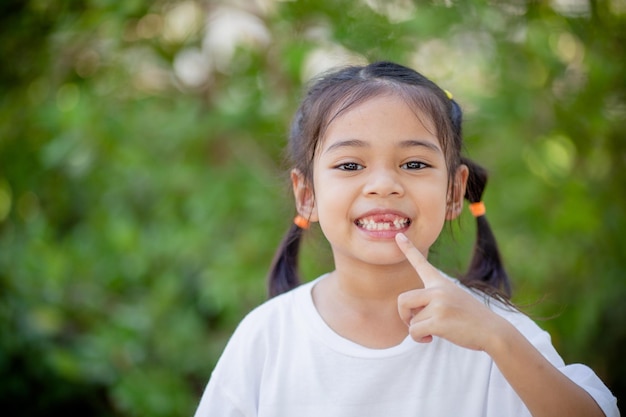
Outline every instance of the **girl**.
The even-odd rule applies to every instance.
[[[423,76],[400,65],[384,62],[361,67],[349,67],[326,75],[313,84],[297,112],[290,133],[290,149],[294,167],[291,174],[298,216],[278,251],[270,275],[270,294],[273,298],[250,313],[235,331],[214,371],[197,410],[196,417],[241,416],[293,417],[374,416],[618,416],[615,398],[592,371],[583,365],[565,365],[551,344],[549,336],[510,304],[508,279],[504,271],[480,201],[486,178],[481,168],[461,156],[461,109],[449,95]],[[478,220],[478,240],[469,271],[460,281],[443,275],[425,259],[447,220],[455,219],[462,211],[464,195]],[[310,222],[318,222],[332,249],[336,269],[308,283],[299,286],[297,259],[300,237]]]

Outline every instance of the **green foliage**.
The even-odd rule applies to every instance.
[[[289,121],[308,76],[331,65],[384,58],[411,65],[447,88],[466,109],[466,151],[492,171],[486,199],[490,217],[515,284],[517,302],[532,305],[531,315],[555,317],[542,323],[567,361],[588,362],[620,398],[626,390],[626,365],[619,357],[625,343],[626,258],[625,179],[626,145],[623,134],[626,117],[625,8],[622,1],[596,2],[504,2],[308,1],[241,2],[241,6],[199,1],[7,1],[0,4],[0,89],[0,382],[0,403],[5,410],[31,417],[71,411],[95,416],[190,415],[228,337],[244,314],[265,299],[264,276],[281,236],[294,213],[283,171],[282,150]],[[472,246],[473,224],[465,215],[438,244],[433,261],[452,272],[464,269]],[[330,267],[330,255],[318,230],[308,239],[302,266],[308,280]]]

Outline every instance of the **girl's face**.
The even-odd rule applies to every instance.
[[[459,215],[468,170],[463,165],[455,175],[456,186],[454,196],[449,195],[448,174],[445,157],[428,117],[416,114],[401,98],[393,95],[385,95],[372,98],[347,110],[330,123],[315,155],[313,173],[313,189],[306,185],[297,173],[292,174],[299,212],[305,216],[318,221],[332,249],[336,265],[352,265],[356,262],[379,265],[392,265],[407,261],[395,243],[394,236],[399,232],[405,233],[425,256],[442,230],[445,220]]]

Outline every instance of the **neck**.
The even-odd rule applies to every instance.
[[[384,267],[368,265],[364,268],[336,264],[337,269],[313,288],[313,300],[320,315],[332,329],[343,337],[370,348],[385,348],[397,345],[407,336],[407,328],[398,315],[397,297],[403,292],[422,287],[422,283],[412,266],[407,262],[391,267]]]

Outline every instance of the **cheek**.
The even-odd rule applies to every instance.
[[[341,212],[341,208],[346,206],[351,192],[351,188],[346,186],[339,181],[330,179],[319,178],[313,182],[316,192],[316,201],[318,213],[320,216],[324,217],[328,215],[336,215]]]
[[[443,227],[446,219],[448,204],[447,205],[448,196],[445,184],[443,182],[438,184],[423,185],[420,189],[415,191],[415,203],[417,207],[419,216],[427,220],[427,223],[422,223],[422,227],[427,227],[435,231]]]
[[[448,198],[449,185],[447,179],[442,176],[444,175],[437,175],[423,181],[420,181],[414,185],[413,192],[416,196],[422,200],[422,204],[433,206],[445,204]]]

